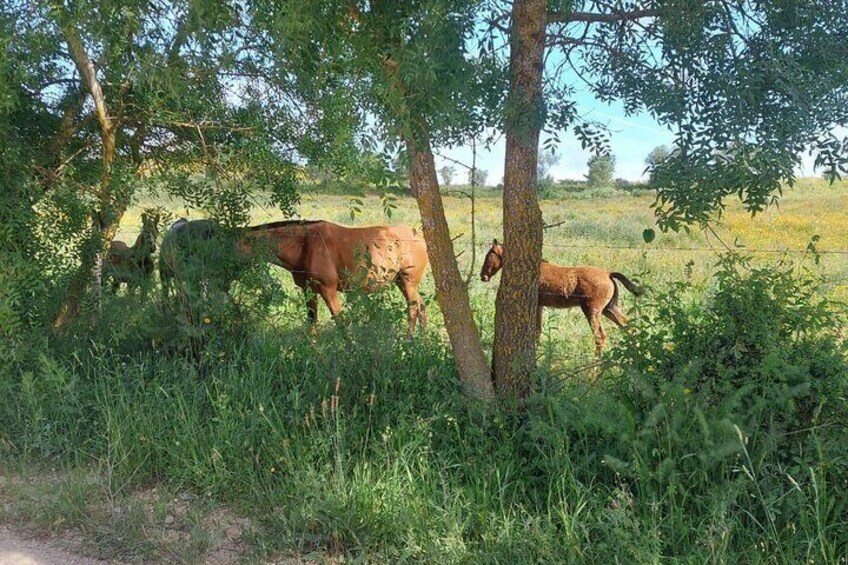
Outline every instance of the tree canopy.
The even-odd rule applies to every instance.
[[[239,3],[190,3],[162,0],[57,3],[4,0],[0,5],[0,133],[4,138],[0,159],[4,181],[2,221],[4,248],[21,259],[17,273],[8,277],[30,280],[24,271],[49,269],[59,294],[73,276],[77,296],[85,286],[86,273],[104,244],[108,244],[126,207],[139,189],[160,189],[183,198],[187,203],[234,223],[244,222],[251,204],[248,194],[263,192],[288,213],[296,201],[293,161],[299,149],[308,146],[297,109],[303,106],[284,77],[271,76]],[[18,311],[43,312],[33,305],[33,294],[11,280],[6,288]]]
[[[791,183],[802,153],[814,151],[818,164],[835,173],[847,171],[848,145],[833,134],[835,127],[848,123],[848,40],[844,33],[848,4],[843,0],[753,2],[745,0],[654,0],[638,1],[585,0],[559,3],[549,15],[548,47],[561,56],[556,73],[560,80],[574,80],[575,76],[602,101],[620,100],[630,113],[645,109],[662,124],[674,129],[675,139],[672,154],[655,172],[659,190],[656,208],[660,227],[676,229],[693,222],[706,222],[716,210],[720,211],[725,197],[736,193],[752,213],[764,209],[784,183]]]

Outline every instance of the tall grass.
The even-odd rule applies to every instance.
[[[7,374],[0,382],[0,419],[5,457],[74,467],[96,461],[116,493],[160,481],[232,504],[259,522],[265,548],[340,554],[375,562],[654,562],[664,559],[704,562],[836,562],[848,549],[844,518],[848,461],[838,448],[846,408],[844,351],[825,323],[830,315],[798,299],[795,278],[765,278],[763,284],[744,278],[705,296],[689,288],[690,298],[661,292],[612,357],[621,369],[605,371],[601,379],[562,378],[542,370],[524,413],[484,411],[461,394],[450,354],[436,333],[409,342],[402,339],[403,312],[392,294],[351,299],[349,316],[312,337],[301,328],[259,327],[251,338],[207,341],[204,363],[158,350],[152,342],[132,354],[103,344],[99,335],[89,336],[91,347],[45,354],[20,379]],[[704,369],[714,345],[697,337],[701,330],[732,320],[739,309],[723,310],[713,299],[763,307],[784,329],[801,319],[807,332],[769,333],[768,318],[752,319],[750,331],[728,327],[726,336],[785,336],[786,343],[764,340],[766,349],[741,365],[726,356],[718,374]],[[783,395],[771,396],[773,379],[788,384]],[[665,360],[656,358],[660,351],[678,352]],[[795,355],[808,356],[805,370]]]
[[[522,413],[483,409],[462,395],[436,306],[430,303],[431,330],[410,343],[402,339],[405,307],[395,288],[378,295],[348,296],[345,314],[337,323],[325,322],[314,336],[306,331],[303,299],[282,276],[284,296],[241,294],[244,312],[225,310],[186,328],[151,296],[107,296],[102,326],[71,331],[65,338],[33,341],[12,366],[0,368],[0,461],[90,470],[103,476],[114,494],[162,483],[232,505],[259,524],[257,545],[268,551],[322,552],[368,562],[502,563],[546,562],[637,563],[668,561],[724,563],[838,562],[847,555],[848,463],[843,439],[848,409],[844,316],[829,299],[839,298],[827,284],[822,291],[810,274],[845,269],[837,264],[792,266],[710,258],[688,267],[669,254],[556,247],[549,232],[548,256],[604,264],[629,273],[642,272],[653,291],[639,303],[625,298],[634,322],[629,332],[614,332],[613,350],[592,373],[580,369],[591,360],[591,336],[581,316],[558,311],[547,318],[533,394]],[[621,202],[595,202],[597,222],[587,222],[583,203],[562,204],[555,213],[575,216],[559,242],[602,243],[607,227],[621,223],[614,239],[641,232],[643,213],[622,208]],[[473,281],[472,303],[486,342],[491,342],[493,288]],[[498,208],[489,200],[480,205],[483,238],[497,237]],[[681,246],[700,234],[662,236],[658,245]],[[401,200],[397,220],[414,223],[414,211]],[[190,354],[178,344],[192,339]],[[451,214],[461,216],[459,200]],[[424,291],[432,301],[431,281]]]

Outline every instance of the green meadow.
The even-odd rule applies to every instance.
[[[590,330],[579,310],[547,311],[533,393],[522,411],[483,408],[468,400],[459,386],[429,274],[424,286],[430,321],[427,333],[406,342],[403,301],[394,288],[376,295],[350,295],[338,324],[322,306],[318,332],[307,332],[304,302],[286,272],[270,267],[259,280],[276,288],[269,294],[243,292],[245,308],[237,319],[225,309],[193,328],[176,323],[155,292],[107,296],[100,328],[32,344],[13,369],[18,378],[0,379],[0,465],[7,476],[48,478],[0,482],[5,517],[48,530],[82,532],[93,555],[132,561],[204,562],[221,542],[203,529],[203,516],[223,511],[240,517],[238,557],[248,562],[479,563],[844,563],[848,550],[848,452],[845,448],[848,378],[843,303],[848,297],[848,199],[845,186],[803,179],[773,208],[753,218],[733,203],[708,231],[662,233],[646,244],[642,231],[654,227],[650,193],[573,194],[541,201],[546,224],[545,257],[556,264],[605,266],[639,280],[650,291],[639,299],[622,290],[623,307],[633,322],[627,332],[608,326],[610,349],[595,361]],[[479,281],[480,262],[493,238],[501,238],[500,195],[484,189],[476,202],[476,243],[471,240],[470,200],[447,195],[445,203],[461,267],[470,273],[470,296],[485,343],[491,344],[496,284]],[[399,195],[389,218],[379,194],[366,195],[353,218],[351,196],[306,191],[298,208],[300,217],[356,225],[419,222],[413,199]],[[143,197],[125,216],[118,238],[133,242],[143,207],[165,205],[174,216],[203,217],[203,212]],[[166,503],[149,503],[151,490],[191,506],[174,520]],[[259,204],[251,211],[254,224],[282,218]],[[191,338],[194,356],[172,344]]]

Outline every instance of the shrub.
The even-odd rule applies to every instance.
[[[710,445],[719,448],[701,463],[713,467],[723,456],[738,456],[741,449],[751,449],[758,458],[793,469],[796,473],[825,461],[848,471],[848,461],[842,448],[819,440],[834,435],[815,432],[848,423],[848,368],[845,361],[845,347],[836,330],[845,324],[844,313],[816,295],[817,279],[790,266],[752,267],[746,259],[732,254],[722,258],[713,288],[704,299],[687,302],[681,299],[689,293],[684,282],[654,294],[643,307],[643,314],[612,353],[629,382],[622,393],[651,416],[648,421],[668,423],[675,413],[685,409],[690,418],[700,421],[701,431],[687,436],[678,429],[668,433],[708,455]]]
[[[617,178],[614,182],[614,187],[615,189],[630,193],[637,193],[635,192],[650,190],[651,186],[647,183],[630,181],[622,178]]]

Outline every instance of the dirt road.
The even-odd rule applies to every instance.
[[[109,562],[76,555],[63,548],[60,541],[36,539],[27,539],[5,526],[0,526],[0,565],[101,565]]]

